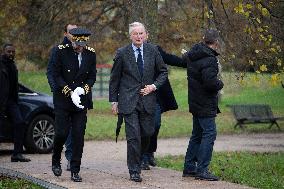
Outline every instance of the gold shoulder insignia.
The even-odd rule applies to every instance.
[[[86,49],[92,52],[95,52],[95,49],[91,47],[87,46],[86,45]]]
[[[61,45],[63,44],[59,45],[58,46],[59,49],[63,49],[69,47],[69,44]]]

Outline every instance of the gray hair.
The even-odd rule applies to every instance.
[[[145,24],[143,24],[139,22],[134,22],[130,24],[129,25],[129,34],[130,36],[132,32],[135,27],[142,26],[146,32],[146,29],[144,25]]]

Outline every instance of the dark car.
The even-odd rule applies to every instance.
[[[21,112],[24,120],[27,126],[26,128],[24,145],[26,150],[30,153],[48,153],[52,151],[55,133],[54,128],[54,107],[52,97],[48,95],[44,94],[38,93],[20,84],[19,87],[19,103]],[[13,128],[8,116],[4,116],[4,126],[0,130],[0,142],[13,142]]]

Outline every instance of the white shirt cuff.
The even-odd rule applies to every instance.
[[[157,88],[154,84],[150,85],[153,86],[156,91],[157,89]]]

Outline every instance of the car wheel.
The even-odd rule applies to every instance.
[[[35,153],[50,153],[53,147],[55,132],[54,125],[54,119],[51,117],[47,115],[37,115],[31,122],[28,126],[28,127],[25,140],[25,148],[26,148],[28,152]]]

